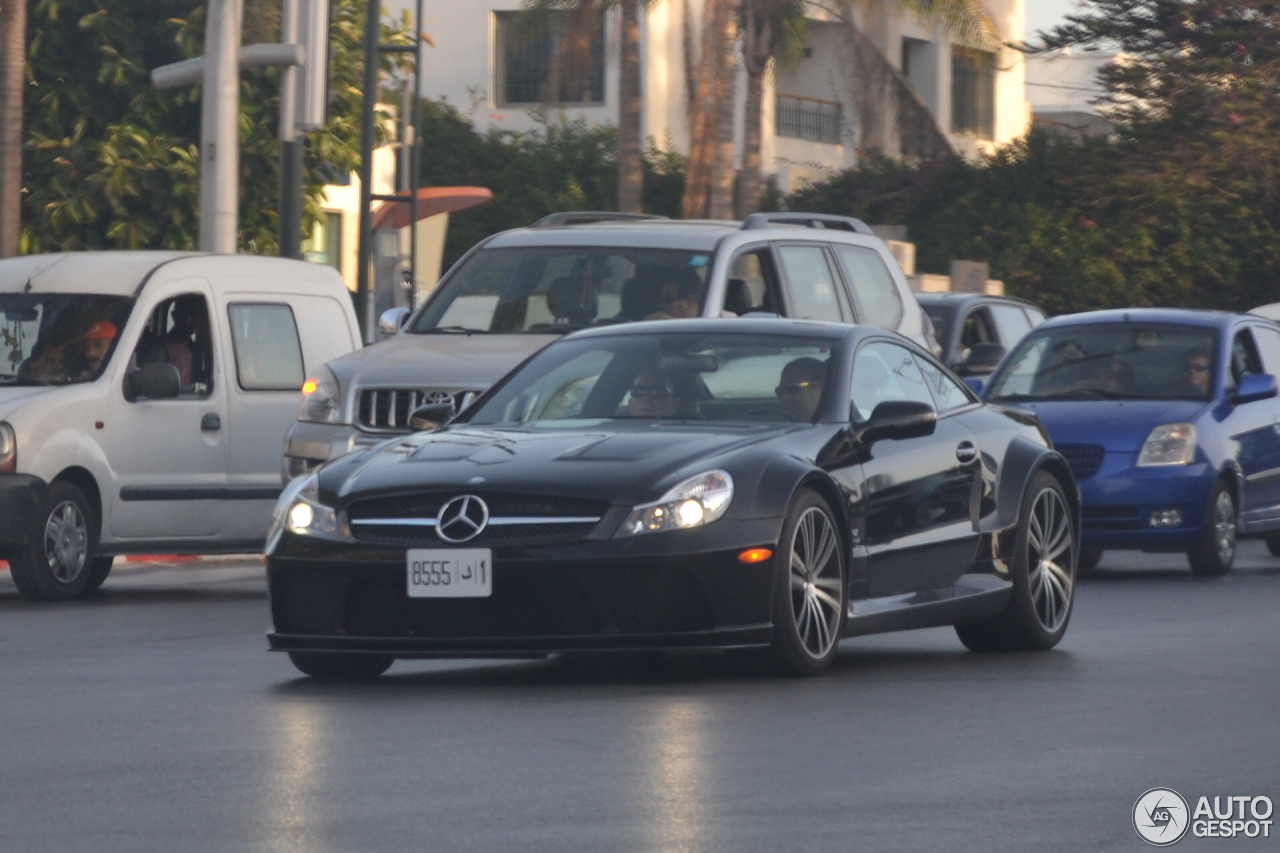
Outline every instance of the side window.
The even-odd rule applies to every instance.
[[[835,321],[853,319],[830,265],[825,250],[820,246],[782,245],[778,250],[786,276],[793,318]]]
[[[1264,370],[1270,374],[1280,376],[1280,329],[1274,329],[1267,327],[1254,327],[1253,331],[1257,345],[1261,352]]]
[[[239,385],[242,389],[252,391],[296,391],[301,388],[304,378],[304,368],[299,338],[292,310],[287,304],[247,303],[232,303],[228,308]]]
[[[723,310],[742,316],[753,311],[785,314],[779,295],[780,290],[776,273],[773,267],[772,259],[767,249],[762,248],[745,252],[734,258],[729,270],[723,306]]]
[[[853,291],[861,321],[887,328],[896,329],[902,317],[903,309],[898,290],[893,278],[877,251],[862,247],[838,245],[833,247]]]
[[[1243,376],[1249,374],[1258,374],[1263,372],[1260,359],[1251,333],[1248,329],[1243,329],[1236,333],[1232,343],[1231,356],[1231,370],[1233,382],[1238,383]]]
[[[903,347],[887,342],[872,342],[862,347],[857,353],[854,363],[851,397],[857,418],[865,422],[879,403],[890,400],[907,400],[925,403],[931,407],[935,404],[924,377],[911,353]]]
[[[1024,310],[1031,327],[1033,328],[1046,321],[1045,315],[1037,309],[1024,306]]]
[[[999,336],[999,343],[1007,349],[1011,349],[1018,342],[1030,331],[1031,327],[1026,315],[1020,306],[1007,304],[992,304],[990,308]]]
[[[923,375],[926,383],[933,395],[936,407],[939,412],[944,412],[970,404],[972,399],[965,389],[943,369],[928,359],[916,355],[915,360]]]
[[[960,346],[962,358],[973,345],[981,343],[998,343],[992,324],[989,313],[986,307],[980,307],[971,311],[965,316],[962,326],[959,346]]]
[[[200,399],[209,397],[213,390],[214,364],[210,320],[207,302],[202,294],[185,294],[162,301],[153,311],[131,358],[131,370],[153,363],[170,364],[177,368],[181,390],[180,399]]]

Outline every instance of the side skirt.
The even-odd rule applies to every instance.
[[[1012,583],[990,574],[966,574],[951,585],[907,594],[850,601],[843,636],[849,637],[877,633],[942,626],[990,616],[1002,611],[1011,597]]]

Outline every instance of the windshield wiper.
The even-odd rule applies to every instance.
[[[490,334],[488,330],[477,329],[456,325],[449,326],[441,326],[420,330],[415,330],[414,334],[463,334],[467,335],[478,334]]]

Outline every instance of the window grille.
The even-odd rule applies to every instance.
[[[839,144],[841,140],[842,108],[839,102],[789,95],[777,94],[776,99],[775,115],[776,121],[776,134],[781,137],[797,138],[826,143]]]
[[[602,105],[604,101],[604,36],[602,18],[591,37],[589,62],[586,68],[563,69],[555,97],[549,99],[546,92],[553,63],[562,38],[563,14],[551,14],[540,24],[525,24],[517,20],[521,12],[495,12],[495,62],[494,75],[495,103],[500,106],[537,105],[548,102],[559,105]]]
[[[953,133],[973,135],[981,139],[990,139],[994,138],[995,88],[995,56],[987,52],[952,46],[952,112],[951,129]]]

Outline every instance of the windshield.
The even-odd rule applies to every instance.
[[[133,305],[133,299],[120,296],[0,293],[0,385],[60,385],[91,381],[105,369]]]
[[[990,388],[988,400],[1121,399],[1169,399],[1208,400],[1212,392],[1212,367],[1215,363],[1215,331],[1209,328],[1171,325],[1138,325],[1114,323],[1089,326],[1074,325],[1030,334],[1016,350]]]
[[[482,249],[470,257],[449,279],[411,328],[414,333],[480,332],[519,333],[561,333],[589,326],[641,320],[700,316],[705,293],[710,253],[679,250],[595,247],[530,247],[502,249]]]
[[[837,340],[765,335],[672,333],[649,336],[630,335],[565,342],[542,351],[465,420],[475,424],[520,423],[558,426],[591,425],[604,420],[627,419],[770,422],[813,422],[823,393],[827,367]]]

